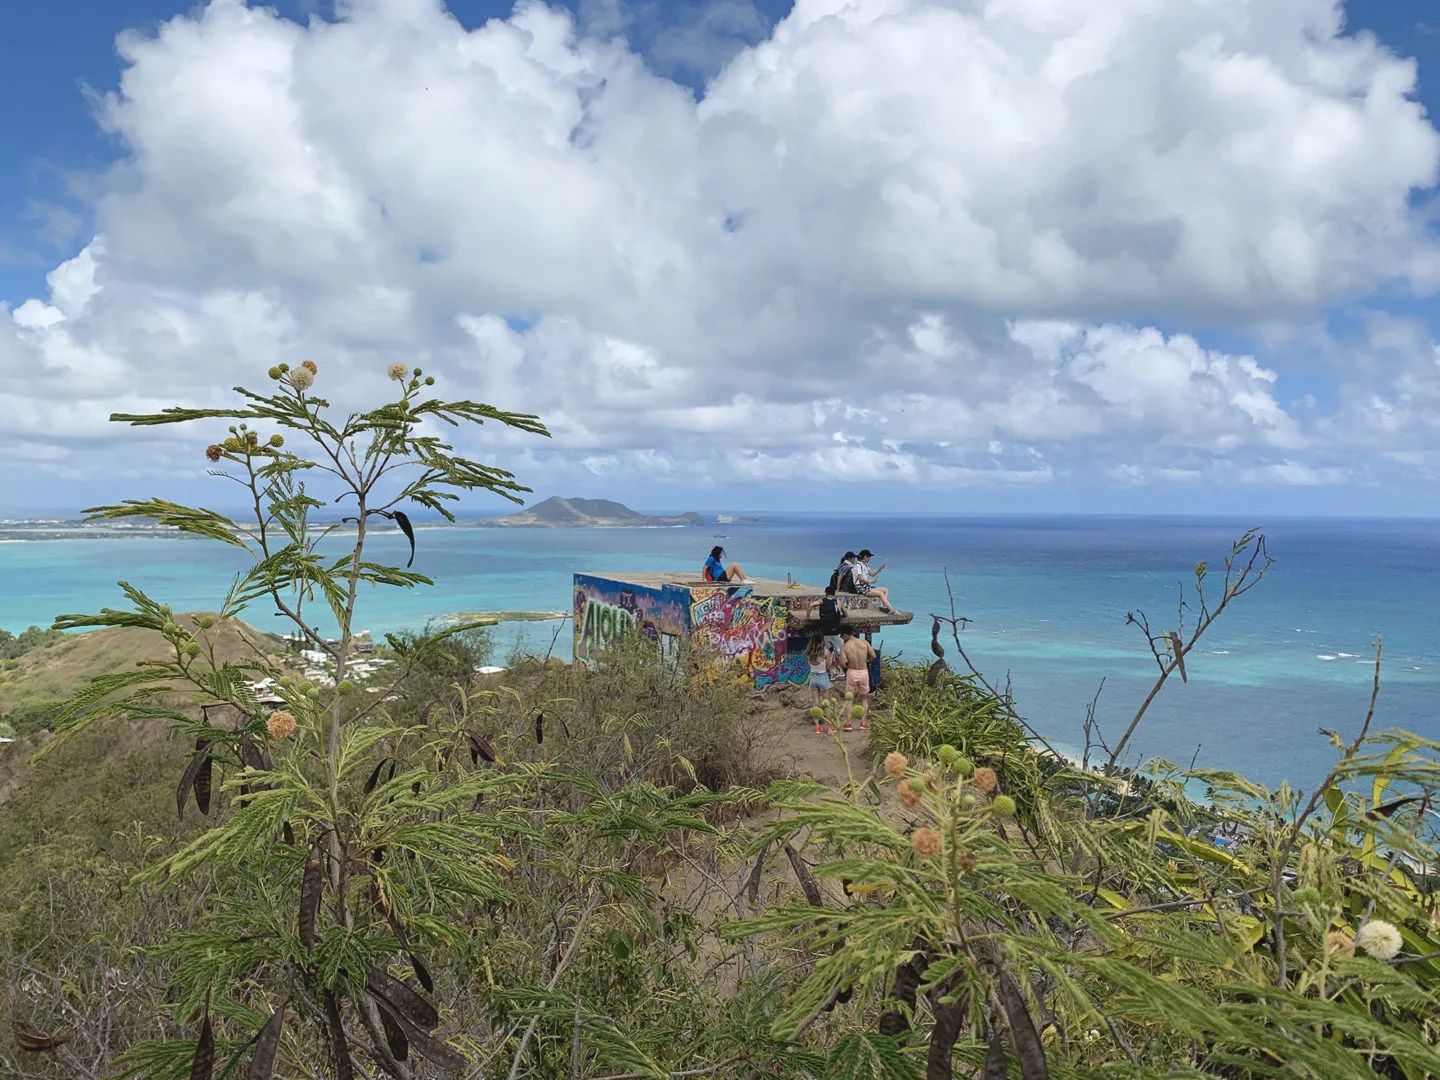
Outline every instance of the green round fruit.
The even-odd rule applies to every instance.
[[[991,807],[992,812],[995,816],[1005,818],[1015,816],[1016,806],[1014,799],[1007,795],[998,795],[992,800]]]

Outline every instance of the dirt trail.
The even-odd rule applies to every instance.
[[[785,690],[757,695],[755,709],[757,716],[772,726],[775,734],[768,747],[771,759],[778,768],[838,788],[846,784],[845,754],[849,755],[851,769],[857,780],[873,769],[873,752],[869,743],[869,731],[860,729],[836,735],[814,733],[814,722],[809,715],[811,705],[808,692]],[[843,741],[844,755],[836,738]]]

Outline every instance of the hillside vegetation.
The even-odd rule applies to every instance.
[[[460,456],[432,432],[485,423],[544,438],[538,418],[431,396],[434,379],[394,362],[395,398],[361,414],[332,416],[312,362],[271,368],[264,392],[237,391],[236,406],[115,417],[132,425],[227,424],[203,456],[253,497],[252,520],[154,498],[95,508],[93,520],[144,520],[243,550],[252,559],[214,615],[178,619],[163,602],[123,582],[124,607],[57,619],[58,630],[147,630],[62,644],[10,691],[40,701],[94,672],[28,739],[39,761],[11,781],[0,860],[0,993],[15,1036],[0,1052],[5,1078],[520,1080],[909,1080],[1185,1077],[1421,1078],[1440,1075],[1440,912],[1431,893],[1440,746],[1404,732],[1372,732],[1374,698],[1349,732],[1332,734],[1335,767],[1306,793],[1164,762],[1127,770],[1126,748],[1171,678],[1203,678],[1202,636],[1270,567],[1263,534],[1243,535],[1213,570],[1199,562],[1171,622],[1131,613],[1156,664],[1156,683],[1123,731],[1103,731],[1084,717],[1085,763],[1061,759],[965,654],[960,620],[933,615],[930,667],[891,666],[867,735],[811,735],[814,724],[841,729],[853,703],[831,699],[813,720],[802,704],[756,695],[743,670],[684,648],[665,658],[645,641],[621,639],[591,667],[519,662],[497,676],[476,672],[491,645],[476,624],[386,638],[384,665],[360,667],[356,604],[373,588],[433,585],[412,568],[367,559],[368,527],[390,521],[419,544],[404,505],[445,513],[460,493],[481,491],[518,502],[525,489],[509,473]],[[285,671],[238,620],[276,614],[331,660],[326,675]],[[322,557],[310,512],[339,504],[355,525],[345,554]],[[321,603],[339,632],[324,641],[306,618]],[[247,688],[269,677],[280,707]]]

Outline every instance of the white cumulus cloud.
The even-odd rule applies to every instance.
[[[712,485],[791,482],[944,485],[1167,484],[1210,475],[1277,485],[1346,484],[1370,459],[1420,469],[1440,398],[1435,372],[1374,339],[1355,363],[1318,349],[1305,371],[1282,370],[1262,348],[1207,345],[1207,332],[1243,338],[1264,321],[1312,320],[1329,305],[1362,303],[1384,286],[1429,290],[1440,266],[1415,194],[1434,189],[1440,140],[1414,96],[1417,68],[1370,36],[1346,34],[1341,6],[1328,0],[803,0],[766,36],[747,4],[697,14],[643,57],[607,29],[603,4],[585,25],[538,2],[468,31],[436,0],[347,0],[334,20],[298,24],[240,0],[216,0],[147,34],[120,36],[121,75],[97,114],[123,151],[99,188],[98,238],[50,275],[46,297],[13,297],[0,322],[0,442],[26,441],[43,470],[97,482],[123,468],[144,471],[183,453],[178,433],[121,436],[103,423],[108,412],[212,400],[276,362],[314,358],[326,393],[347,404],[381,392],[387,362],[421,363],[454,392],[541,414],[557,436],[549,443],[498,432],[480,440],[490,455],[541,487],[591,481]],[[1294,375],[1335,386],[1334,409],[1290,406]],[[721,65],[700,95],[659,73]]]

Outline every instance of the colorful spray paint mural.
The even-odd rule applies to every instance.
[[[612,642],[632,632],[657,643],[664,654],[673,655],[684,640],[714,660],[718,667],[737,667],[760,689],[780,685],[807,686],[812,672],[804,654],[809,635],[806,608],[792,614],[792,597],[755,592],[750,586],[665,581],[660,575],[635,575],[630,579],[577,574],[574,580],[574,635],[576,659],[593,660]]]
[[[758,689],[784,682],[806,685],[809,679],[809,666],[802,652],[793,655],[787,651],[789,640],[789,607],[784,599],[773,597],[756,597],[748,587],[691,588],[690,620],[692,639],[699,647],[740,667],[755,680]]]
[[[687,631],[689,590],[671,587],[651,588],[595,577],[576,575],[574,582],[574,653],[577,659],[593,659],[611,642],[627,634],[636,633],[655,643],[667,654],[675,652]]]

